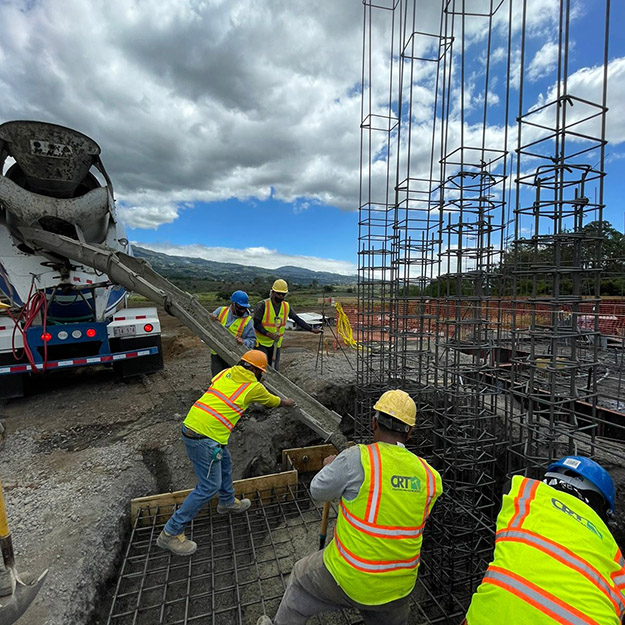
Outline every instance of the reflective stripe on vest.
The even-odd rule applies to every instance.
[[[198,400],[194,403],[194,407],[198,408],[202,410],[215,418],[230,431],[234,428],[234,424],[230,422],[227,418],[222,415],[220,415],[217,411],[203,403]]]
[[[366,560],[355,555],[344,546],[335,529],[334,539],[339,553],[350,565],[359,570],[369,573],[382,573],[402,569],[413,569],[419,566],[420,554],[412,559],[406,560],[384,561],[380,560],[376,561],[372,560]]]
[[[419,462],[420,461],[427,476],[427,490],[426,503],[423,514],[423,519],[421,527],[423,527],[431,511],[433,503],[440,493],[437,494],[435,477],[432,471],[426,462],[422,458],[418,457]]]
[[[562,625],[602,625],[596,621],[590,618],[543,589],[518,575],[491,565],[486,574],[483,581],[500,587],[517,596]]]
[[[417,527],[392,526],[376,525],[359,518],[349,512],[341,501],[340,506],[340,511],[345,517],[345,518],[352,526],[366,534],[373,536],[384,538],[398,539],[407,538],[416,538],[422,534],[424,524]]]
[[[512,541],[522,543],[537,549],[548,555],[581,574],[598,588],[611,602],[617,612],[625,611],[625,599],[613,589],[601,574],[591,565],[565,547],[557,543],[528,530],[504,530],[497,534],[496,543],[507,541]]]
[[[371,483],[365,516],[369,524],[375,523],[379,508],[382,487],[381,480],[381,461],[379,447],[375,444],[368,447],[370,468]]]
[[[214,396],[221,400],[225,404],[233,410],[239,414],[243,414],[244,409],[236,405],[234,401],[248,386],[249,388],[249,383],[242,385],[238,390],[233,393],[232,397],[228,397],[216,389],[211,387],[206,392],[206,393]]]
[[[535,497],[539,482],[532,480],[525,480],[522,486],[519,495],[515,498],[514,505],[515,513],[507,527],[514,528],[521,527],[523,523],[528,516],[531,502]]]
[[[365,605],[379,605],[408,595],[414,586],[419,565],[423,527],[429,511],[440,492],[440,478],[430,466],[403,447],[382,443],[360,446],[360,460],[365,475],[359,494],[352,500],[341,499],[334,538],[324,553],[324,564],[342,589],[354,600]],[[377,592],[370,592],[373,583]]]

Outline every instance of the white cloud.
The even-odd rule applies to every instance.
[[[103,161],[112,179],[127,222],[138,227],[153,227],[173,221],[183,203],[229,199],[267,198],[273,189],[274,198],[291,203],[303,198],[352,210],[357,205],[360,102],[362,4],[321,0],[313,6],[304,0],[201,2],[197,0],[165,0],[155,3],[127,0],[44,0],[35,3],[24,0],[6,0],[0,4],[0,121],[29,118],[63,124],[87,133],[101,145]]]
[[[150,244],[133,241],[132,245],[138,245],[144,248],[170,255],[197,258],[219,262],[256,266],[271,269],[275,269],[285,266],[296,266],[315,271],[323,271],[347,275],[354,275],[357,271],[356,265],[348,262],[315,257],[286,254],[264,247],[252,247],[241,249],[218,247],[209,247],[201,245],[174,245],[166,243],[158,243]]]
[[[354,211],[359,203],[360,87],[362,52],[362,4],[354,0],[274,0],[262,3],[255,0],[162,0],[156,4],[137,0],[0,0],[0,121],[27,118],[53,121],[81,130],[102,145],[102,158],[114,184],[123,221],[136,228],[153,228],[173,222],[189,203],[233,199],[262,201],[270,197],[293,204],[293,211],[312,210],[319,202]],[[429,178],[431,118],[435,92],[435,63],[414,61],[404,76],[413,89],[411,164],[400,163],[406,175]],[[493,116],[504,108],[499,101],[505,80],[508,13],[506,2],[496,14],[489,83],[489,122],[486,142],[501,150],[506,121]],[[372,111],[384,114],[388,105],[391,11],[380,10],[371,35],[374,47],[381,52],[372,59]],[[527,40],[552,40],[559,13],[560,0],[527,0]],[[608,138],[617,142],[625,140],[625,119],[614,113],[625,96],[625,58],[610,63]],[[445,153],[454,151],[463,133],[467,145],[481,145],[481,132],[477,118],[466,119],[462,134],[454,97]],[[384,133],[373,133],[372,152],[381,158],[372,165],[373,193],[385,194],[388,173]],[[572,73],[568,87],[596,102],[600,68],[585,68]],[[528,65],[527,73],[540,79],[546,97],[554,43],[546,43]],[[467,112],[478,116],[484,101],[484,68],[476,65],[467,88]],[[487,32],[482,19],[468,20],[467,55],[483,59]],[[418,31],[434,35],[439,32],[440,0],[419,4]],[[520,6],[513,3],[512,87],[518,85]],[[432,57],[438,39],[421,34],[412,38],[414,57]],[[491,0],[469,0],[470,10],[488,11]],[[580,22],[580,3],[574,0],[571,14]],[[392,70],[397,77],[399,64],[395,58]],[[434,159],[440,156],[438,137]],[[456,62],[454,80],[460,78]]]
[[[558,56],[558,44],[551,42],[546,42],[536,53],[528,65],[527,72],[528,78],[532,83],[543,77],[548,75],[553,72],[557,64]]]

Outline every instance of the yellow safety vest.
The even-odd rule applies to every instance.
[[[282,300],[279,315],[275,314],[274,308],[269,297],[269,299],[264,300],[265,310],[262,321],[262,326],[266,331],[279,334],[279,338],[277,343],[277,347],[281,346],[290,309],[289,303]],[[273,346],[274,342],[273,340],[259,332],[257,335],[257,345],[262,345],[268,347]]]
[[[424,460],[400,446],[383,443],[359,445],[364,473],[364,481],[356,498],[350,501],[341,499],[334,538],[323,553],[325,566],[338,584],[350,598],[364,605],[381,605],[408,595],[415,585],[419,566],[423,527],[434,503],[443,490],[440,475]]]
[[[248,323],[252,322],[252,316],[247,315],[243,317],[237,317],[227,328],[235,338],[241,338],[244,330]],[[218,316],[218,320],[222,326],[226,327],[226,323],[230,306],[225,306],[220,309]],[[215,355],[217,353],[213,350],[211,350],[211,354]]]
[[[498,518],[494,558],[472,600],[467,616],[468,625],[499,625],[507,623],[534,625],[620,625],[625,609],[625,562],[613,537],[601,518],[586,504],[572,495],[557,490],[541,482],[514,475],[510,492],[504,498]]]
[[[235,382],[232,378],[231,371],[239,366],[238,365],[221,372],[214,377],[211,385],[201,398],[194,403],[184,421],[184,425],[196,432],[212,439],[221,444],[227,444],[230,434],[240,418],[251,402],[247,402],[246,398],[251,390],[261,382],[249,382],[243,383]]]

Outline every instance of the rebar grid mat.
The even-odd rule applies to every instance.
[[[190,557],[175,556],[157,547],[155,541],[172,512],[172,506],[157,507],[151,505],[138,511],[121,566],[108,618],[107,625],[179,625],[196,623],[200,625],[254,625],[262,614],[275,615],[293,565],[298,559],[318,549],[321,511],[310,496],[308,475],[278,497],[268,491],[256,492],[250,510],[240,515],[219,515],[215,506],[208,507],[192,521],[186,532],[188,537],[198,543],[198,550]],[[439,593],[431,593],[419,582],[411,596],[410,625],[427,625],[444,622],[449,611],[449,600]],[[362,619],[356,611],[343,610],[312,617],[309,622],[313,625],[362,624]],[[438,567],[433,563],[424,574],[426,578]],[[331,524],[337,516],[334,505],[330,514]],[[455,605],[454,614],[461,618],[460,605]]]

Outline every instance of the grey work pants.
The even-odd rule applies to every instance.
[[[404,625],[409,615],[409,596],[385,604],[372,606],[360,604],[349,598],[336,582],[325,566],[323,560],[323,551],[318,551],[296,562],[290,576],[287,587],[274,620],[274,625],[304,625],[308,619],[317,613],[345,608],[355,608],[359,610],[365,625]]]

